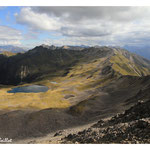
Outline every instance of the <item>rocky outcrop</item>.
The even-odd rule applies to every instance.
[[[28,73],[29,75],[29,70],[27,66],[21,66],[20,73],[21,82],[26,76],[27,78]]]
[[[70,134],[63,139],[63,143],[125,143],[123,144],[132,143],[136,143],[134,144],[143,143],[150,143],[150,99],[149,101],[143,102],[139,102],[134,106],[127,110],[122,114],[119,114],[107,120],[101,120],[99,121],[88,129],[82,131],[77,134]]]

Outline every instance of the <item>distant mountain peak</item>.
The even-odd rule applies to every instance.
[[[66,45],[62,46],[63,49],[69,49],[70,47]]]
[[[51,47],[49,45],[43,44],[39,46],[41,46],[41,47],[49,49]]]
[[[20,46],[6,45],[1,45],[0,47],[0,51],[7,51],[15,53],[24,52],[28,49],[27,48],[19,47]]]

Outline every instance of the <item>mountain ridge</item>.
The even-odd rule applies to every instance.
[[[26,52],[22,54],[17,54],[17,55],[6,58],[3,57],[4,61],[0,62],[0,69],[1,73],[0,78],[0,83],[3,84],[17,84],[23,82],[30,82],[37,78],[44,75],[44,74],[48,74],[53,75],[53,73],[63,69],[65,75],[65,71],[67,73],[70,67],[76,65],[77,62],[82,64],[82,62],[90,61],[98,59],[100,59],[103,57],[108,57],[108,58],[113,65],[112,68],[123,75],[136,75],[140,76],[144,75],[148,75],[150,71],[149,67],[150,65],[150,61],[143,58],[134,54],[132,54],[128,52],[121,49],[117,49],[108,47],[103,47],[97,48],[93,47],[85,48],[82,50],[75,50],[75,51],[62,48],[55,48],[55,50],[52,49],[55,47],[47,47],[40,45],[42,46],[38,46],[33,49]]]

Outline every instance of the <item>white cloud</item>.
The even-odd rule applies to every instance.
[[[92,19],[87,17],[89,16],[85,16],[85,18],[81,13],[81,16],[79,16],[79,12],[83,12],[78,7],[72,10],[70,6],[69,9],[69,11],[65,11],[65,9],[58,7],[39,7],[39,9],[43,9],[46,8],[50,10],[52,9],[52,11],[37,11],[36,7],[25,7],[21,10],[20,14],[15,14],[17,22],[18,23],[26,25],[33,30],[42,31],[53,31],[58,32],[65,36],[74,36],[78,37],[91,36],[104,36],[112,33],[114,29],[112,22],[107,21],[107,24],[105,20],[97,20],[97,18],[90,20]],[[59,9],[63,11],[61,12],[60,13],[58,8],[61,8]],[[87,12],[87,14],[89,14],[93,12]],[[77,17],[81,17],[83,19],[81,19]],[[91,7],[89,8],[88,9],[90,11]],[[57,13],[61,15],[56,15]],[[77,13],[77,15],[73,14],[76,13]],[[87,8],[85,8],[86,11]]]
[[[20,14],[15,14],[17,22],[21,24],[24,24],[29,25],[32,29],[37,30],[35,29],[42,30],[56,30],[60,29],[61,23],[60,23],[58,18],[49,17],[47,14],[35,13],[35,12],[31,10],[33,9],[30,7],[24,7],[26,8],[22,8]]]
[[[75,45],[86,44],[91,45],[95,44],[112,45],[137,44],[141,44],[144,42],[148,44],[150,32],[150,11],[149,7],[22,7],[20,14],[15,14],[17,23],[23,24],[27,26],[31,30],[38,32],[47,31],[47,33],[54,32],[59,35],[60,34],[63,38],[58,40],[48,39],[47,41],[57,45]]]
[[[17,45],[21,44],[20,41],[22,39],[22,35],[20,31],[10,27],[6,26],[0,26],[0,45]]]

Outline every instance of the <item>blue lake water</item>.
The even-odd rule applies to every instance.
[[[13,88],[12,90],[6,92],[11,93],[34,93],[45,92],[49,90],[50,89],[46,86],[38,85],[28,85],[30,86],[25,86]]]

